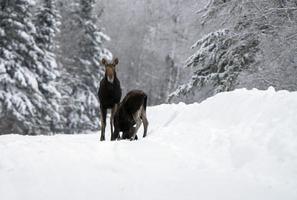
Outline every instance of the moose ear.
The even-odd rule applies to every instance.
[[[103,58],[101,62],[103,65],[107,65],[107,62],[105,58]]]
[[[115,58],[113,63],[115,64],[113,65],[117,65],[119,62],[118,58]]]

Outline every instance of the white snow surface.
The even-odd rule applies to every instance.
[[[271,88],[266,91],[241,89],[231,92],[221,93],[199,104],[182,104],[161,105],[148,108],[149,130],[147,138],[141,138],[137,141],[99,142],[99,133],[71,135],[36,136],[5,135],[0,137],[0,200],[20,199],[25,200],[42,200],[123,199],[145,199],[150,200],[163,199],[238,200],[297,200],[297,92],[277,91]],[[107,126],[107,135],[109,138],[110,131]],[[137,135],[142,137],[142,129]]]

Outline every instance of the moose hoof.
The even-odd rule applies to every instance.
[[[137,134],[135,137],[131,137],[130,139],[131,140],[129,141],[138,140]]]

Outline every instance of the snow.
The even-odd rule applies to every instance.
[[[55,97],[60,98],[58,99],[62,98],[61,94],[60,93],[56,88],[51,85],[46,84],[42,83],[44,84],[41,84],[42,89],[43,89]]]
[[[203,46],[202,46],[202,50],[204,50],[203,48],[206,47],[213,42],[213,40],[217,39],[218,38],[229,34],[231,32],[227,29],[223,29],[221,30],[217,30],[216,32],[212,32],[202,37],[202,39],[200,39],[197,41],[195,43],[191,48],[193,49],[202,45],[203,44],[205,45]],[[199,54],[201,54],[200,52]],[[205,43],[207,44],[204,44]]]
[[[105,41],[110,41],[111,39],[109,36],[104,33],[100,31],[98,32],[96,32],[95,35],[97,41],[100,41],[100,44],[102,40]]]
[[[32,114],[35,112],[35,109],[33,105],[29,99],[23,94],[18,92],[14,92],[13,95],[11,93],[7,93],[4,91],[0,91],[0,101],[3,101],[5,106],[7,110],[12,110],[18,121],[19,120],[26,120],[25,115]],[[4,111],[2,114],[5,115]]]
[[[2,60],[0,60],[0,74],[2,74],[6,73],[6,69],[4,63],[3,64]]]
[[[166,105],[161,105],[148,108],[149,130],[147,138],[134,141],[99,142],[99,133],[81,134],[77,135],[31,136],[10,135],[0,136],[0,198],[4,200],[22,199],[67,199],[167,199],[242,200],[297,200],[297,92],[280,91],[276,92],[272,87],[266,91],[241,89],[231,92],[220,93],[199,104],[198,103],[187,105],[183,103]],[[107,136],[109,137],[109,127],[107,127]],[[143,135],[141,129],[137,136]]]
[[[0,36],[3,37],[6,35],[5,32],[5,30],[1,28],[0,29]]]
[[[37,4],[36,3],[36,0],[28,0],[29,3],[33,5]]]
[[[27,67],[22,67],[24,68],[19,68],[19,70],[15,72],[14,78],[20,83],[22,87],[28,87],[28,86],[33,90],[37,92],[39,91],[38,86],[38,84],[37,79],[35,74],[30,71]]]
[[[34,43],[32,36],[27,33],[27,32],[20,30],[18,30],[18,33],[20,37],[21,38],[23,39],[27,42],[25,43],[32,44]]]

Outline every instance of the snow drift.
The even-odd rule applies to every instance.
[[[297,194],[297,92],[277,91],[271,88],[265,91],[243,89],[225,93],[221,93],[199,104],[182,104],[162,105],[148,108],[148,118],[150,122],[148,137],[137,141],[99,142],[99,133],[74,135],[34,136],[5,135],[0,137],[0,196],[1,200],[22,199],[148,199],[177,199],[230,200],[234,199],[269,200],[277,199],[296,200]],[[142,136],[142,129],[137,135]]]

